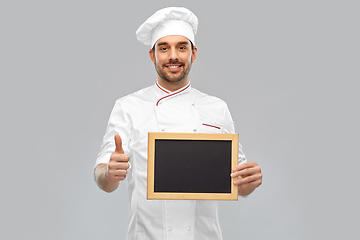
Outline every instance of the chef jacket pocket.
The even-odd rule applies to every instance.
[[[200,125],[201,132],[206,133],[222,133],[222,124],[218,123],[208,122],[205,121],[201,122],[201,127]]]

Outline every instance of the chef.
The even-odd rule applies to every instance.
[[[157,79],[153,85],[121,98],[117,100],[111,113],[99,155],[96,162],[95,171],[95,178],[98,185],[103,191],[110,192],[116,190],[120,182],[127,178],[130,208],[128,232],[127,236],[128,240],[172,239],[177,240],[217,240],[222,239],[218,216],[217,201],[195,200],[147,200],[146,196],[147,182],[147,156],[148,132],[219,133],[235,133],[234,125],[227,104],[218,98],[202,93],[191,86],[189,73],[197,55],[197,48],[195,44],[195,36],[198,25],[198,18],[188,9],[180,7],[169,7],[157,11],[140,26],[136,32],[137,38],[140,42],[150,46],[149,55],[157,73]],[[261,170],[255,162],[247,162],[239,144],[239,165],[234,168],[231,177],[235,178],[234,184],[238,186],[239,195],[246,196],[253,192],[262,182]]]

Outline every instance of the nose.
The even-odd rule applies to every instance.
[[[170,52],[169,60],[178,60],[177,52],[176,49],[172,49]]]

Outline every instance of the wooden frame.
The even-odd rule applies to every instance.
[[[193,200],[238,200],[238,190],[234,183],[234,179],[230,177],[232,170],[238,163],[238,134],[186,133],[166,133],[154,132],[148,134],[148,157],[147,180],[147,199],[170,199]]]

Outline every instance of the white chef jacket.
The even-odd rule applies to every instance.
[[[109,162],[110,156],[115,149],[114,137],[117,133],[121,136],[124,151],[129,157],[130,168],[127,175],[129,200],[130,204],[129,223],[127,240],[134,240],[218,240],[222,239],[218,216],[217,202],[210,200],[147,200],[146,196],[147,188],[147,154],[148,132],[179,132],[218,133],[235,133],[234,125],[226,103],[218,98],[207,95],[191,87],[190,83],[177,91],[171,92],[157,83],[153,85],[117,100],[111,114],[96,165]],[[247,161],[239,143],[239,164]]]

